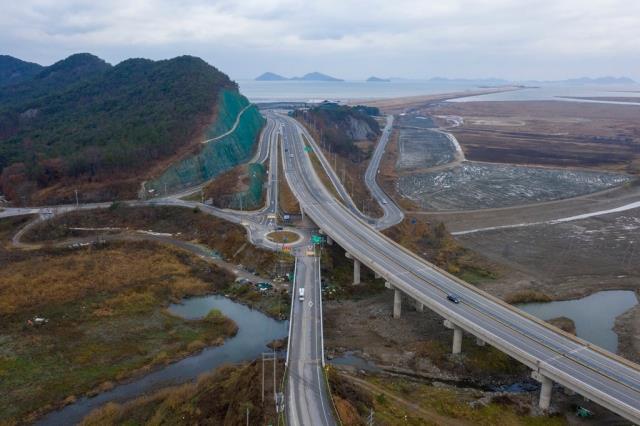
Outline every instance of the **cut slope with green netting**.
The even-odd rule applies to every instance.
[[[165,190],[169,192],[200,184],[250,159],[253,153],[261,129],[264,124],[264,119],[260,114],[256,106],[252,105],[243,112],[235,130],[222,138],[203,144],[202,148],[199,153],[185,158],[171,166],[159,178],[147,183],[146,188],[155,190],[155,194],[164,194]],[[217,107],[218,113],[217,118],[206,133],[205,139],[215,138],[231,130],[239,114],[249,103],[245,97],[234,91],[225,90],[220,94]]]

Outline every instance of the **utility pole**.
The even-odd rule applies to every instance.
[[[79,208],[79,204],[78,191],[79,190],[75,189],[75,194],[76,204],[76,208]]]
[[[277,358],[276,353],[274,348],[272,352],[263,352],[262,355],[262,401],[264,404],[265,384],[265,361],[273,361],[273,388],[274,400],[277,400],[276,377],[276,362]]]

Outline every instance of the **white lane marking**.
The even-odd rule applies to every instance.
[[[636,201],[619,207],[606,210],[602,210],[568,217],[544,221],[495,226],[491,227],[479,228],[469,230],[453,232],[450,234],[455,235],[463,235],[494,230],[508,229],[546,224],[555,224],[575,221],[608,214],[621,212],[638,208],[640,208],[640,201]]]

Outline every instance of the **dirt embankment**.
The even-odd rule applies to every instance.
[[[359,300],[328,301],[324,303],[325,339],[325,346],[329,356],[337,356],[351,350],[361,357],[374,362],[377,366],[386,371],[426,378],[459,381],[472,381],[479,385],[490,385],[503,384],[526,379],[528,375],[525,367],[490,346],[477,346],[473,337],[465,334],[463,345],[464,351],[460,357],[450,356],[452,332],[444,327],[440,316],[430,311],[418,312],[412,302],[405,298],[402,307],[402,318],[392,320],[393,298],[393,291],[387,290],[375,296]]]
[[[244,164],[235,167],[212,180],[204,189],[203,193],[205,201],[211,199],[214,205],[220,208],[230,208],[233,196],[238,193],[245,191],[249,188],[248,166]]]

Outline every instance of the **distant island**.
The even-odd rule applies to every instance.
[[[365,81],[368,82],[388,82],[392,81],[390,79],[380,78],[375,76],[371,76]]]
[[[275,73],[270,72],[266,72],[255,78],[256,81],[318,81],[327,81],[334,82],[345,81],[319,72],[314,72],[308,73],[301,77],[296,77],[288,78]]]
[[[255,78],[256,81],[280,81],[287,80],[289,79],[285,77],[275,73],[270,72],[266,72]]]

